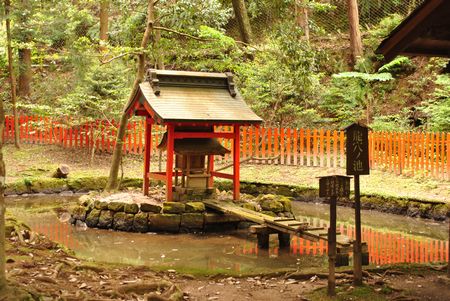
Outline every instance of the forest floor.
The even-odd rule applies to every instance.
[[[259,300],[263,301],[284,300],[331,300],[326,295],[326,276],[323,272],[303,274],[297,272],[289,274],[248,276],[239,278],[220,275],[207,277],[178,274],[174,271],[156,272],[147,267],[139,266],[117,265],[98,263],[77,258],[68,250],[43,236],[29,231],[26,226],[10,218],[7,222],[8,236],[6,245],[7,265],[7,276],[11,289],[5,292],[0,290],[0,300],[73,300],[192,300],[240,300]],[[450,300],[450,278],[446,278],[443,266],[398,266],[364,272],[364,286],[355,288],[352,284],[352,276],[350,271],[337,273],[337,300]],[[34,299],[24,299],[27,294]]]
[[[6,144],[4,151],[7,174],[7,184],[24,178],[43,177],[50,176],[59,164],[66,164],[70,166],[72,176],[108,176],[111,154],[95,154],[91,165],[91,155],[86,150],[74,149],[65,149],[58,146],[38,145],[30,145],[24,144],[20,150],[16,150],[13,145]],[[450,202],[450,181],[438,180],[423,176],[409,177],[381,171],[373,170],[370,175],[361,177],[361,187],[362,193],[398,197],[406,197],[425,200]],[[317,177],[334,174],[345,174],[345,170],[340,168],[329,168],[271,165],[242,164],[241,169],[241,180],[318,187],[318,181]],[[126,155],[123,161],[123,172],[125,177],[142,178],[142,156],[132,155]],[[158,162],[152,162],[152,170],[158,170]],[[231,172],[231,168],[224,171]]]

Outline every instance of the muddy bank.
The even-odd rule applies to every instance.
[[[382,212],[413,217],[418,217],[442,221],[446,219],[446,214],[448,210],[446,203],[438,201],[434,201],[370,194],[362,194],[362,209],[375,210]],[[41,193],[72,193],[87,192],[95,190],[102,190],[105,186],[107,181],[107,177],[77,177],[79,178],[57,179],[48,178],[38,179],[24,179],[21,181],[7,184],[5,195],[17,195]],[[292,200],[305,202],[323,203],[327,201],[318,196],[318,189],[304,186],[241,181],[241,192],[256,196],[263,194],[275,194],[290,197]],[[134,178],[124,178],[121,184],[121,189],[132,188],[140,188],[142,185],[142,179]],[[219,190],[231,190],[232,183],[228,181],[216,181],[216,185]],[[348,201],[341,201],[338,205],[350,207],[354,206],[351,199]]]

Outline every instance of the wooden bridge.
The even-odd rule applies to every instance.
[[[300,222],[294,218],[276,217],[267,215],[248,209],[240,207],[230,202],[214,200],[205,200],[204,203],[207,207],[221,212],[234,215],[244,220],[253,222],[257,224],[250,227],[250,232],[256,234],[258,238],[258,247],[262,249],[268,249],[269,245],[269,234],[278,234],[280,248],[289,248],[291,234],[315,242],[321,240],[328,241],[328,230],[323,227],[313,227],[308,223]],[[338,232],[336,237],[337,249],[337,254],[341,254],[344,265],[348,265],[348,253],[352,251],[352,246],[353,240],[346,236]]]

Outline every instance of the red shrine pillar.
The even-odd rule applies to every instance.
[[[240,177],[240,126],[238,125],[234,125],[234,129],[233,150],[233,199],[235,200],[239,200],[240,196],[240,181],[239,183]]]
[[[166,201],[172,201],[173,199],[173,174],[174,152],[174,125],[169,124],[168,126],[167,124],[167,150],[166,173]]]
[[[144,160],[144,170],[143,189],[144,195],[148,196],[149,192],[149,187],[150,181],[149,177],[150,167],[151,158],[152,136],[152,124],[153,122],[151,118],[147,117],[146,116],[145,125],[145,139]]]
[[[209,155],[208,158],[209,163],[208,164],[209,168],[208,172],[210,175],[208,186],[211,187],[213,187],[214,183],[214,176],[213,178],[212,173],[214,170],[214,155]]]

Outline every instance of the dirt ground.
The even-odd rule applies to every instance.
[[[71,168],[71,175],[76,176],[105,176],[109,174],[111,154],[96,154],[91,163],[91,155],[86,150],[78,149],[65,149],[58,146],[46,145],[30,145],[24,144],[20,150],[16,150],[13,145],[7,144],[4,150],[7,172],[7,183],[30,177],[50,176],[59,164],[68,164]],[[450,202],[450,181],[441,181],[423,177],[406,177],[380,171],[371,171],[371,176],[361,176],[361,185],[362,193],[377,194],[398,197],[409,197],[430,200]],[[243,164],[241,168],[241,180],[300,185],[318,187],[318,176],[334,174],[344,174],[345,170],[332,168],[321,168],[292,166]],[[142,177],[142,156],[134,155],[127,155],[123,161],[123,171],[125,177]],[[152,162],[152,170],[158,170],[158,162]],[[231,172],[230,169],[223,172]]]

